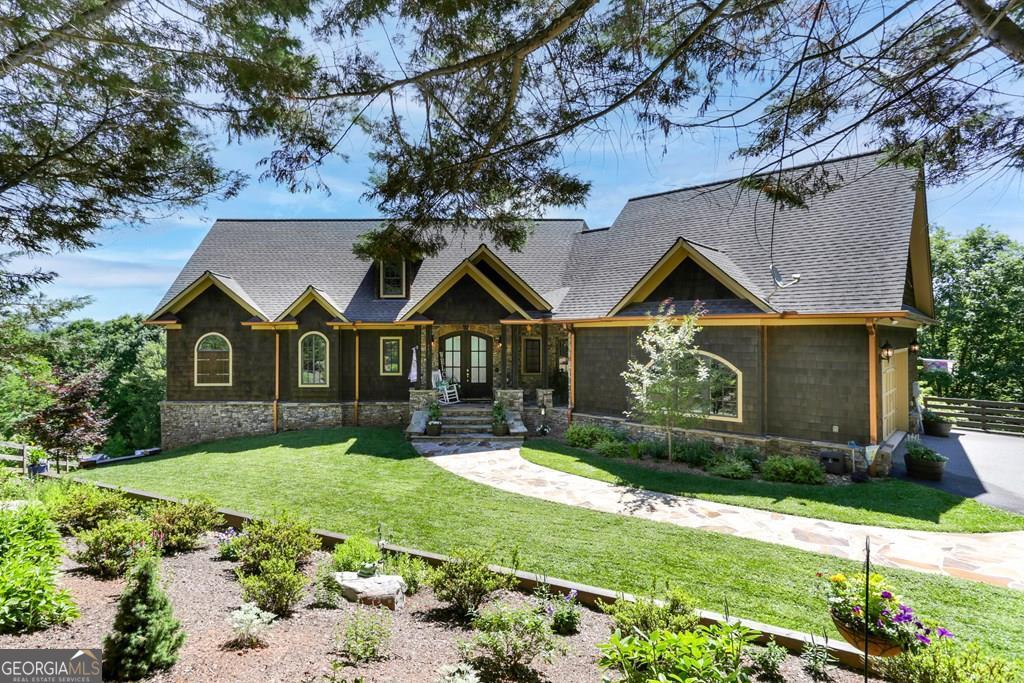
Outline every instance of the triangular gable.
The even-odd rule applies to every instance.
[[[906,299],[907,290],[912,290],[914,308],[929,316],[934,316],[934,305],[932,283],[932,274],[926,202],[923,189],[918,187],[913,222],[910,236],[904,296],[904,303],[908,303]]]
[[[486,263],[492,268],[533,306],[537,311],[552,311],[552,305],[524,280],[489,248],[482,243],[475,252],[469,257],[469,261],[476,265],[482,261]]]
[[[310,285],[301,295],[278,316],[277,321],[283,321],[291,316],[295,316],[311,303],[315,301],[330,314],[340,321],[345,322],[350,322],[343,313],[340,308],[326,292]]]
[[[736,269],[734,265],[723,255],[717,259],[714,250],[707,248],[702,249],[680,237],[614,307],[609,311],[608,315],[615,315],[627,306],[637,303],[642,303],[687,259],[692,259],[696,264],[738,297],[748,301],[764,312],[773,312],[771,306],[752,292],[727,271]]]
[[[401,317],[399,321],[408,321],[415,315],[426,311],[462,278],[468,276],[478,283],[488,294],[511,313],[517,313],[525,319],[531,319],[527,312],[510,297],[467,258],[462,261],[428,293],[422,298]]]
[[[152,314],[146,321],[156,322],[167,313],[177,313],[203,293],[211,286],[215,286],[244,309],[252,315],[262,321],[269,321],[269,319],[249,296],[237,281],[228,276],[218,274],[211,271],[205,271],[202,275],[185,288],[163,306]]]

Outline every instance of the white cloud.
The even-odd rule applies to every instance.
[[[15,269],[39,268],[58,273],[57,286],[65,290],[69,288],[81,289],[84,295],[97,290],[128,288],[150,288],[159,289],[168,287],[179,271],[181,265],[187,256],[178,260],[164,260],[157,262],[141,258],[137,261],[114,260],[107,252],[104,256],[80,254],[61,254],[17,258],[13,264]]]

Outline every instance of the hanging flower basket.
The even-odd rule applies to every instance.
[[[842,636],[849,644],[871,656],[882,657],[892,657],[901,654],[903,650],[901,645],[889,639],[869,634],[867,638],[866,648],[864,633],[845,623],[832,614],[832,620]]]

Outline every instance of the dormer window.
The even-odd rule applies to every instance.
[[[379,264],[379,289],[381,298],[405,298],[406,294],[405,269],[405,261],[401,259],[396,260],[382,261]]]

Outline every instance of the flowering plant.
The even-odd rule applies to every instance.
[[[552,630],[559,635],[570,635],[578,632],[579,626],[582,616],[576,589],[572,589],[569,593],[558,596],[552,594],[546,584],[541,584],[536,591],[535,596],[538,602],[538,611],[550,618]]]
[[[829,609],[832,616],[858,633],[864,633],[866,617],[868,634],[900,645],[906,650],[913,650],[930,645],[934,638],[953,638],[949,630],[924,623],[902,599],[895,594],[882,575],[872,573],[868,579],[868,585],[865,590],[865,576],[861,574],[848,577],[840,573],[827,578],[826,592]]]

